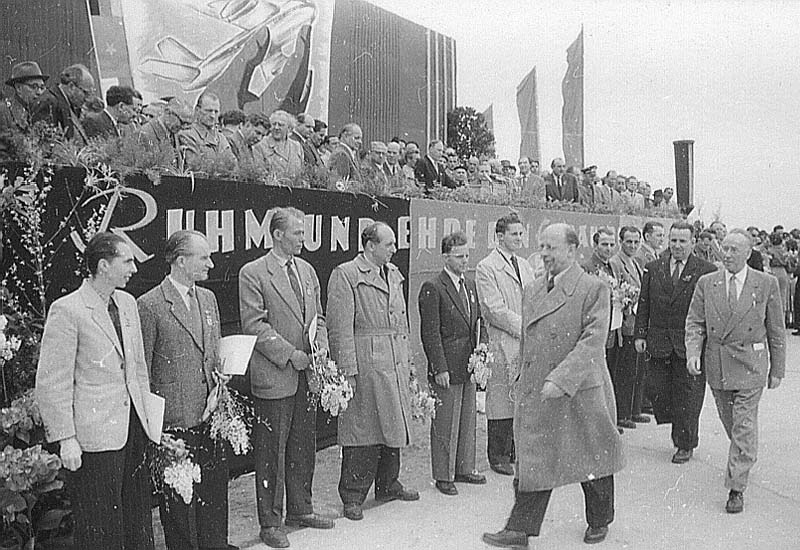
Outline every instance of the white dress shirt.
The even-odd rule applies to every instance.
[[[730,283],[731,275],[733,275],[736,281],[737,299],[738,300],[740,296],[747,277],[748,266],[746,264],[740,271],[734,274],[726,270],[725,273],[725,284],[726,296],[728,295]]]

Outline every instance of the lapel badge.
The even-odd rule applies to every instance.
[[[207,310],[205,311],[206,321],[209,326],[213,326],[213,319],[210,311]]]

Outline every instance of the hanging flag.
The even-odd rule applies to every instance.
[[[493,133],[493,103],[488,106],[488,108],[482,113],[486,123],[489,131]]]
[[[516,98],[521,130],[520,157],[524,156],[540,161],[538,104],[537,93],[536,66],[534,67],[530,73],[523,79],[517,87],[517,94]]]
[[[568,67],[562,83],[563,106],[562,111],[562,142],[566,165],[583,168],[584,154],[584,98],[583,79],[584,57],[583,28],[574,42],[569,47],[567,51],[567,59]]]

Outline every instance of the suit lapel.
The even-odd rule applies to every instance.
[[[725,271],[720,271],[715,276],[713,281],[711,301],[721,319],[727,319],[731,314],[728,303],[724,278]]]
[[[165,278],[161,285],[165,300],[170,304],[170,312],[187,332],[191,337],[195,344],[200,350],[204,349],[202,340],[202,336],[195,335],[192,329],[188,310],[185,302],[174,285],[169,280]],[[201,323],[202,321],[202,311],[201,313]]]
[[[113,344],[121,357],[124,357],[124,351],[123,344],[119,339],[108,312],[107,305],[103,303],[100,297],[89,284],[87,280],[83,282],[81,289],[85,305],[88,309],[92,310],[91,316],[94,321]]]
[[[273,257],[271,253],[267,255],[268,263],[268,270],[271,276],[271,283],[279,295],[289,307],[292,313],[302,325],[304,323],[303,314],[301,307],[288,279],[287,273],[277,257]]]
[[[532,303],[532,314],[530,319],[526,322],[526,327],[555,312],[563,306],[566,302],[567,295],[573,293],[578,280],[583,273],[583,269],[576,264],[567,269],[556,284],[552,291],[547,292],[546,287],[546,277],[542,277],[534,282],[535,288]]]
[[[740,324],[743,319],[754,305],[755,301],[754,297],[758,291],[759,283],[749,269],[742,289],[739,295],[735,309],[731,312],[721,338],[725,338],[736,326]]]
[[[440,274],[440,280],[450,298],[456,306],[458,310],[467,324],[470,324],[470,316],[466,310],[460,295],[455,287],[453,282],[449,275],[443,270]]]

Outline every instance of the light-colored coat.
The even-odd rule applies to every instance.
[[[641,290],[641,283],[642,269],[635,258],[626,256],[621,250],[608,260],[619,281],[625,282]],[[632,310],[623,312],[623,323],[620,329],[623,336],[633,336],[635,329],[635,314]]]
[[[272,251],[251,262],[241,268],[239,275],[239,302],[242,332],[258,336],[249,365],[252,392],[255,397],[266,399],[278,399],[295,395],[298,385],[298,371],[287,363],[295,350],[308,352],[310,347],[308,343],[309,328],[316,314],[317,322],[316,344],[321,349],[328,349],[326,326],[320,302],[320,287],[316,273],[310,264],[298,257],[294,258],[304,296],[304,310],[300,305],[293,291],[282,260]]]
[[[685,340],[687,357],[699,357],[705,348],[703,365],[710,388],[720,390],[743,390],[764,387],[768,376],[784,378],[786,351],[784,316],[778,283],[774,276],[748,268],[746,278],[734,311],[729,308],[725,278],[731,276],[727,271],[722,270],[702,276],[697,283],[687,315]]]
[[[476,271],[476,283],[482,314],[486,323],[490,346],[494,354],[495,366],[487,386],[486,405],[487,418],[492,419],[513,418],[514,406],[510,396],[510,377],[512,372],[518,368],[520,348],[522,300],[523,288],[534,280],[534,271],[525,259],[518,257],[521,282],[517,277],[513,267],[496,248],[478,263]]]
[[[85,280],[79,289],[53,302],[49,310],[42,339],[36,379],[36,396],[48,441],[55,442],[75,436],[84,452],[102,452],[122,449],[127,442],[131,402],[144,428],[148,432],[144,396],[149,390],[149,380],[144,355],[140,322],[135,300],[130,294],[116,289],[111,296],[118,308],[123,338],[120,343],[105,302]]]
[[[165,398],[164,428],[191,428],[200,424],[209,392],[216,386],[212,372],[219,367],[218,351],[220,336],[220,324],[218,306],[213,292],[195,285],[202,323],[202,334],[200,338],[192,332],[189,311],[175,286],[166,277],[160,285],[147,292],[137,300],[142,327],[143,346],[153,392]]]
[[[610,290],[599,279],[586,273],[576,264],[565,270],[549,294],[546,289],[546,279],[539,279],[526,288],[523,303],[522,362],[514,386],[515,403],[514,432],[519,490],[525,492],[550,489],[567,484],[586,481],[611,475],[624,467],[621,441],[616,428],[616,408],[613,389],[605,359],[605,343],[609,325]],[[545,381],[551,381],[568,395],[542,401],[541,392]]]
[[[348,376],[356,375],[357,389],[346,410],[338,416],[338,443],[343,446],[361,446],[381,444],[391,447],[403,447],[409,442],[408,417],[411,412],[409,384],[410,373],[409,350],[409,329],[403,287],[404,277],[394,264],[388,264],[388,285],[381,276],[378,266],[367,260],[362,252],[353,260],[340,265],[333,270],[328,285],[328,326],[331,354],[341,371]]]

